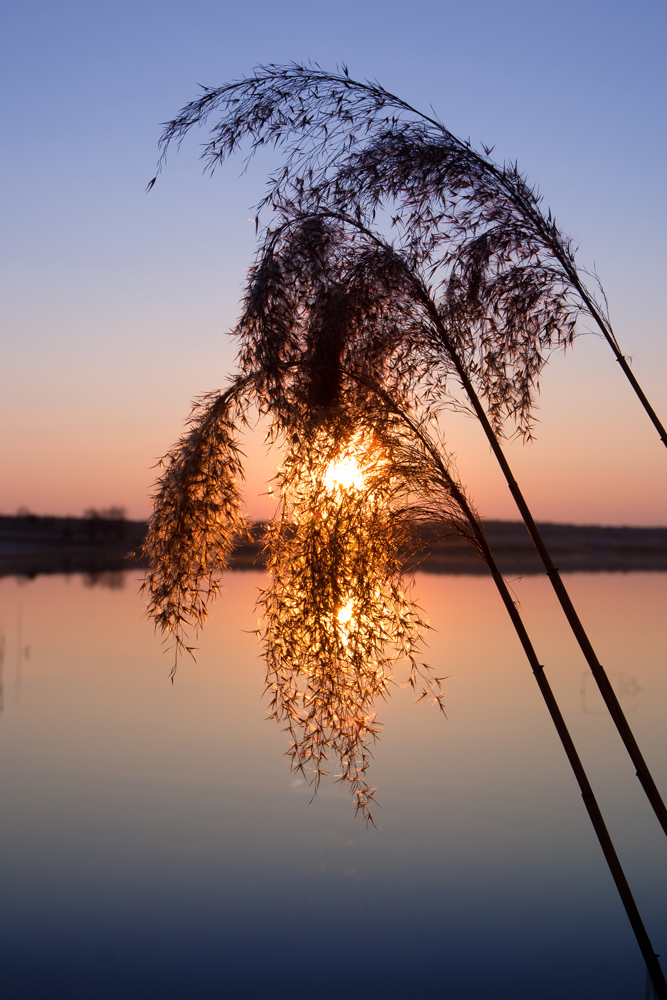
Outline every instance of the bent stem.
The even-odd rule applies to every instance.
[[[459,484],[454,480],[438,452],[410,417],[394,406],[394,411],[412,430],[437,467],[439,473],[467,520],[475,540],[475,546],[486,563],[524,651],[580,789],[582,798],[643,957],[650,977],[659,1000],[667,1000],[667,982],[650,940],[583,765],[544,671],[544,667],[540,663],[518,609],[498,568],[482,527]],[[375,389],[388,406],[393,405],[389,396],[377,388]]]
[[[438,308],[420,279],[396,253],[395,258],[401,265],[405,276],[412,286],[416,297],[421,303],[441,344],[452,363],[458,378],[483,429],[495,457],[503,473],[511,493],[572,631],[588,664],[612,719],[635,767],[637,776],[663,830],[667,835],[667,809],[625,716],[607,675],[597,656],[577,613],[567,590],[547,548],[527,503],[512,472],[493,427],[475,389],[465,363],[440,315]],[[381,240],[363,225],[347,218],[345,221],[364,233],[378,245],[382,244]]]
[[[598,658],[575,609],[569,594],[553,561],[526,501],[520,489],[466,369],[444,325],[432,300],[417,278],[412,277],[415,287],[441,340],[442,345],[451,359],[461,384],[482,427],[495,457],[502,471],[512,495],[570,627],[590,668],[608,710],[635,767],[637,776],[663,830],[667,836],[667,809],[637,743],[606,673]]]
[[[603,336],[611,348],[617,361],[644,409],[655,428],[663,444],[667,447],[667,431],[655,411],[631,369],[626,358],[622,352],[610,325],[581,281],[575,270],[572,274],[568,271],[570,280],[578,292],[587,309],[599,328]],[[565,263],[561,261],[565,270],[568,270]]]
[[[625,716],[604,668],[599,660],[575,609],[568,592],[546,546],[523,495],[514,477],[500,444],[467,377],[466,390],[505,478],[512,495],[570,627],[588,664],[612,719],[635,767],[637,776],[663,830],[667,836],[667,809]]]

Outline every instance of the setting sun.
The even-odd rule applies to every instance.
[[[365,485],[363,472],[356,458],[350,454],[339,459],[333,460],[329,465],[324,475],[324,485],[330,491],[337,489],[348,491],[361,491]]]
[[[345,605],[340,608],[337,614],[337,620],[339,624],[345,626],[350,622],[353,612],[353,601],[351,597]]]

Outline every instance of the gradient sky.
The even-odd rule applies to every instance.
[[[39,513],[80,513],[87,507],[120,504],[134,517],[147,516],[153,463],[180,434],[192,397],[223,385],[236,351],[226,332],[235,324],[244,276],[254,250],[253,204],[261,197],[268,160],[253,165],[244,177],[240,158],[229,163],[212,178],[202,175],[196,135],[170,161],[150,196],[143,191],[154,170],[160,125],[197,94],[197,83],[215,86],[246,74],[258,63],[315,60],[328,69],[344,61],[356,78],[372,78],[427,112],[430,104],[456,134],[495,146],[494,158],[516,160],[578,245],[579,264],[597,270],[604,284],[617,337],[663,421],[667,419],[667,346],[664,335],[665,215],[666,6],[660,2],[615,3],[581,0],[556,3],[485,0],[396,3],[373,0],[231,4],[222,0],[86,2],[28,0],[6,6],[0,25],[0,72],[3,76],[2,239],[2,362],[0,372],[0,511],[13,514],[21,505]],[[555,356],[544,373],[536,443],[509,442],[508,455],[536,517],[546,520],[615,524],[667,524],[667,455],[605,344],[593,335],[581,336],[567,357]],[[445,429],[464,482],[485,517],[517,517],[475,421],[457,416]],[[259,442],[249,441],[249,510],[260,517],[271,511],[259,495],[272,466],[258,462]]]

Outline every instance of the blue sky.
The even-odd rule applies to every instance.
[[[242,162],[234,159],[212,178],[202,176],[196,135],[174,154],[150,196],[143,191],[154,170],[159,126],[197,93],[197,83],[216,85],[246,74],[259,63],[314,59],[327,69],[345,61],[354,77],[375,77],[387,88],[427,111],[430,104],[453,132],[494,146],[494,158],[514,160],[541,190],[564,230],[578,242],[580,264],[597,269],[609,298],[616,334],[659,413],[667,420],[667,351],[663,308],[665,264],[665,5],[657,3],[412,3],[346,2],[333,6],[301,2],[237,4],[222,2],[27,2],[6,6],[0,27],[0,71],[4,79],[2,186],[2,373],[0,377],[0,511],[12,512],[22,505],[38,512],[78,513],[88,506],[123,504],[134,517],[147,514],[152,462],[178,437],[192,397],[222,385],[233,364],[234,344],[225,334],[236,320],[244,275],[254,250],[253,205],[261,196],[268,158],[241,176]],[[667,455],[622,378],[606,346],[594,336],[581,336],[567,358],[555,357],[544,375],[536,444],[508,443],[509,456],[537,516],[555,521],[667,524]],[[515,516],[475,423],[457,416],[445,430],[470,493],[486,516]],[[249,506],[257,513],[268,513],[259,493],[270,466],[257,463],[258,445],[250,441]]]

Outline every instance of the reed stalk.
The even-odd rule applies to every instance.
[[[374,790],[368,783],[369,744],[378,734],[372,700],[386,695],[395,655],[409,658],[413,686],[418,668],[414,658],[421,622],[400,584],[398,558],[408,522],[425,515],[465,538],[485,560],[526,656],[566,754],[658,997],[667,1000],[667,985],[581,761],[518,610],[496,564],[477,515],[419,418],[408,415],[414,372],[411,362],[404,373],[396,341],[374,343],[370,335],[384,315],[375,302],[365,327],[352,293],[349,303],[340,289],[311,297],[311,318],[294,313],[293,348],[298,340],[299,320],[310,334],[302,360],[280,363],[263,338],[260,323],[254,359],[266,347],[269,371],[245,371],[222,395],[206,397],[194,410],[190,430],[170,453],[160,483],[145,549],[152,563],[147,585],[151,598],[150,612],[159,627],[186,649],[183,633],[188,625],[200,626],[217,589],[215,574],[224,567],[237,533],[243,529],[238,481],[243,471],[235,430],[252,400],[274,416],[273,433],[291,436],[292,448],[283,480],[297,488],[297,522],[288,522],[284,508],[269,537],[274,581],[261,599],[268,618],[263,634],[272,716],[287,723],[294,769],[314,765],[316,790],[329,751],[340,759],[340,780],[349,782],[359,810],[370,822]],[[370,484],[358,495],[327,496],[321,485],[322,470],[346,436],[364,426],[377,432],[380,458]],[[363,609],[350,631],[336,622],[336,610],[350,591]],[[392,372],[400,401],[369,375],[368,359]],[[250,289],[249,299],[270,303],[270,285]],[[307,484],[314,465],[307,451],[321,440],[315,460],[315,491]],[[438,678],[424,689],[442,703]],[[395,432],[395,417],[408,429],[411,440]],[[420,509],[408,500],[415,493],[424,499]],[[245,368],[254,355],[246,343]],[[263,318],[273,328],[270,308]]]
[[[606,706],[636,770],[636,774],[662,828],[667,836],[667,809],[606,673],[579,618],[568,592],[548,550],[528,505],[512,472],[503,450],[464,366],[439,318],[432,314],[432,318],[441,336],[443,345],[454,365],[461,383],[480,423],[537,552],[564,614],[596,682]]]
[[[436,412],[448,391],[443,382],[455,377],[483,429],[570,626],[585,657],[662,828],[667,834],[667,811],[606,674],[579,619],[499,443],[505,417],[514,419],[521,434],[529,438],[532,401],[548,350],[572,343],[577,315],[582,311],[592,316],[667,447],[667,434],[622,355],[606,310],[586,288],[571,247],[514,164],[500,166],[449,132],[439,120],[425,115],[377,85],[305,66],[261,68],[253,77],[216,89],[209,88],[164,129],[160,170],[169,145],[221,108],[224,113],[203,153],[211,170],[250,136],[252,154],[267,142],[287,149],[286,165],[272,176],[263,204],[277,212],[279,225],[265,233],[264,245],[248,281],[245,310],[237,332],[242,336],[241,372],[262,412],[272,415],[274,437],[319,424],[343,396],[343,380],[361,387],[371,371],[380,383],[379,396],[394,407],[430,454],[451,505],[463,513],[463,533],[485,559],[521,643],[563,745],[659,998],[667,999],[667,987],[579,757],[520,616],[465,495],[414,421],[404,415],[426,385],[425,412]],[[151,544],[158,560],[166,560],[166,572],[158,566],[152,575],[153,615],[164,629],[183,627],[189,611],[200,624],[207,599],[214,594],[212,568],[226,555],[231,529],[242,529],[235,476],[211,459],[218,447],[233,473],[240,470],[236,440],[212,401],[189,440],[171,455],[177,474],[164,473]],[[192,574],[181,557],[174,574],[169,571],[169,518],[176,514],[204,553]],[[397,250],[371,231],[372,219],[388,210],[400,236]],[[208,526],[226,519],[228,534],[209,549]],[[177,499],[183,481],[192,500],[183,517]],[[350,401],[350,415],[369,405],[361,393]],[[438,302],[423,274],[428,273],[444,293]],[[355,766],[354,747],[346,756],[350,770]],[[221,475],[222,493],[216,493],[215,475]],[[362,803],[369,787],[357,784]]]
[[[445,464],[439,451],[426,436],[417,422],[394,405],[388,395],[375,385],[374,390],[388,407],[393,409],[408,426],[430,456],[439,476],[468,522],[476,551],[481,555],[487,566],[523,649],[579,787],[586,809],[635,936],[658,1000],[667,1000],[667,982],[647,932],[587,775],[545,673],[544,666],[540,663],[517,606],[496,563],[483,528],[466,495]]]
[[[333,284],[346,291],[345,322],[357,332],[338,336],[338,366],[345,357],[352,370],[373,371],[389,385],[398,378],[393,391],[409,395],[426,391],[432,398],[446,394],[448,375],[457,379],[486,436],[571,629],[588,664],[610,714],[636,770],[636,774],[662,828],[667,835],[667,809],[603,667],[582,624],[501,447],[499,437],[479,397],[460,339],[449,329],[424,280],[402,255],[363,223],[336,212],[322,212],[316,215],[296,215],[268,234],[249,278],[246,309],[237,329],[245,343],[240,356],[246,372],[258,371],[274,408],[281,409],[289,423],[296,407],[311,408],[312,397],[299,398],[289,380],[289,363],[303,362],[303,348],[297,332],[312,313],[312,302]],[[512,407],[521,405],[519,400],[512,402],[512,371],[501,368],[492,374],[496,382],[489,391]],[[324,330],[317,316],[314,321],[315,337],[331,340],[331,329]],[[321,347],[313,356],[321,368]],[[330,305],[329,291],[323,298]]]

